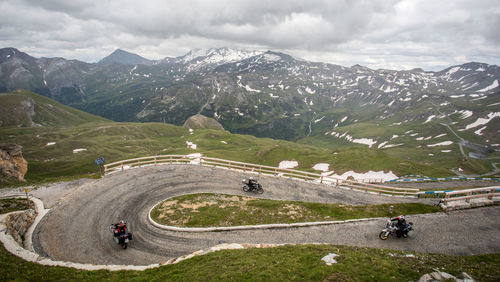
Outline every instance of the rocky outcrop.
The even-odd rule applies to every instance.
[[[30,209],[20,212],[12,213],[7,216],[6,221],[7,233],[13,237],[16,242],[23,246],[24,237],[29,228],[34,221],[36,217],[36,213],[34,209]]]
[[[20,181],[25,181],[24,176],[28,170],[28,166],[27,161],[23,158],[22,153],[22,146],[15,144],[10,143],[8,144],[0,144],[0,174],[1,180],[12,178],[16,179]]]
[[[203,115],[198,114],[193,116],[192,116],[185,121],[184,126],[193,129],[217,129],[224,130],[223,126],[218,122],[214,119],[203,116]]]

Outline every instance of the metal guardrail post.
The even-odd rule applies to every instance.
[[[495,189],[491,189],[489,192],[489,194],[487,198],[491,200],[493,200],[494,195],[495,191]]]
[[[121,169],[123,172],[124,169],[123,162],[121,162]]]
[[[323,174],[320,179],[320,184],[324,183],[323,182]]]

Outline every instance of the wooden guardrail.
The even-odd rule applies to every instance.
[[[227,160],[200,156],[182,155],[160,155],[158,156],[152,156],[123,160],[104,165],[104,173],[105,175],[139,166],[161,165],[168,164],[172,165],[179,164],[189,164],[223,168],[248,172],[270,175],[278,177],[285,177],[329,185],[340,186],[370,192],[406,196],[416,196],[420,189],[406,188],[399,188],[341,179],[314,173],[306,172],[302,171],[248,163]]]
[[[478,198],[487,198],[491,200],[495,197],[500,196],[500,186],[493,187],[478,188],[462,190],[447,192],[445,192],[444,205],[451,201],[463,201],[470,202],[471,199]]]

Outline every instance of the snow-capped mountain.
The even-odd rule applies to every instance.
[[[236,132],[276,138],[294,139],[336,131],[341,135],[338,129],[353,126],[345,136],[353,136],[352,140],[364,137],[375,140],[375,136],[365,136],[355,127],[363,123],[376,121],[390,125],[408,126],[414,123],[424,124],[449,123],[448,116],[456,123],[456,128],[472,132],[472,127],[466,129],[473,118],[490,120],[485,129],[474,134],[494,144],[498,143],[498,128],[493,125],[499,111],[500,67],[481,63],[471,63],[450,67],[438,72],[426,72],[420,69],[402,71],[388,70],[374,70],[358,65],[350,67],[299,60],[282,53],[223,48],[191,51],[184,56],[145,63],[129,64],[128,59],[139,58],[131,54],[120,52],[127,60],[113,60],[114,64],[92,64],[59,58],[34,58],[13,48],[0,49],[0,91],[9,91],[19,88],[30,90],[53,98],[63,103],[118,121],[158,121],[181,124],[192,115],[200,113],[218,120],[226,129]],[[467,118],[458,118],[463,113]]]
[[[169,63],[173,62],[184,65],[186,71],[190,72],[213,68],[227,63],[231,63],[243,60],[264,53],[261,51],[253,51],[241,49],[235,49],[224,47],[222,48],[198,49],[192,50],[185,55],[174,59],[166,58],[163,62]]]

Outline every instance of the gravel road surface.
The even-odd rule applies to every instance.
[[[250,175],[227,170],[190,165],[163,166],[138,168],[110,175],[98,180],[84,181],[70,193],[65,193],[56,201],[51,201],[51,209],[36,228],[33,237],[35,250],[40,254],[56,260],[97,264],[122,264],[145,265],[160,262],[223,243],[325,243],[454,254],[479,254],[500,252],[500,206],[435,214],[408,216],[409,221],[414,222],[416,231],[413,237],[406,239],[391,238],[385,241],[378,239],[378,234],[385,224],[384,220],[334,225],[296,228],[196,233],[167,231],[152,226],[147,219],[148,212],[155,204],[167,198],[192,193],[208,192],[245,195],[241,188],[241,179]],[[263,198],[351,204],[371,204],[405,202],[432,202],[428,199],[411,199],[376,195],[287,179],[265,176],[257,176],[265,191]],[[113,241],[109,225],[121,219],[126,220],[135,238],[124,251]]]

